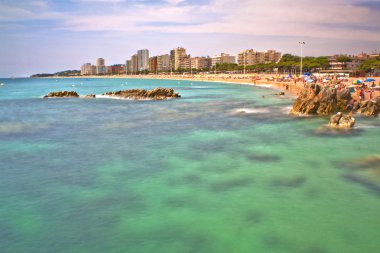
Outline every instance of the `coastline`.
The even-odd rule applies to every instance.
[[[109,79],[122,79],[126,78],[131,79],[146,79],[169,80],[175,80],[179,81],[183,80],[187,81],[206,82],[221,82],[230,84],[247,85],[260,87],[271,88],[283,91],[289,95],[298,96],[304,87],[304,83],[301,81],[296,81],[293,79],[285,80],[286,75],[282,74],[278,75],[260,74],[212,74],[202,75],[198,74],[194,75],[124,75],[105,75],[99,76],[95,75],[87,76],[63,76],[42,77],[45,78],[77,78],[102,79],[100,78]],[[356,79],[364,79],[362,78],[356,78],[351,77],[342,82],[342,84],[347,87],[351,86]],[[372,94],[372,98],[380,97],[380,91],[374,91]],[[370,99],[370,95],[366,93],[366,99]],[[354,97],[357,97],[354,92]]]

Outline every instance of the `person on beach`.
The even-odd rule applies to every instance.
[[[362,102],[363,101],[365,100],[365,93],[363,87],[360,91],[359,95]]]
[[[354,105],[356,101],[357,100],[351,99],[349,103],[347,105],[345,109],[349,111],[350,114],[354,113],[353,112]]]

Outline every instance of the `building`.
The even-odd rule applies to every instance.
[[[211,67],[211,58],[209,57],[194,57],[196,58],[191,58],[191,67],[194,69],[207,69]]]
[[[96,74],[101,75],[105,74],[107,73],[107,69],[105,65],[105,62],[103,58],[98,58],[96,61]]]
[[[190,58],[186,53],[186,49],[181,47],[179,47],[170,51],[170,66],[172,70],[185,69],[189,69],[190,67]]]
[[[135,74],[139,71],[138,66],[138,56],[139,55],[135,54],[131,57],[131,74]]]
[[[278,62],[281,58],[281,53],[274,50],[268,50],[264,52],[254,51],[253,49],[249,49],[242,52],[238,54],[238,64],[239,66],[260,64],[269,63],[273,63]]]
[[[344,55],[334,55],[330,57],[329,58],[330,70],[348,70],[352,71],[353,70],[357,70],[367,57],[363,57],[363,54],[358,56]],[[339,59],[339,57],[346,57],[350,60],[348,61],[338,61]]]
[[[121,64],[114,64],[116,65],[108,66],[107,69],[107,73],[110,74],[115,75],[122,74],[126,72],[125,69],[125,65]]]
[[[234,56],[229,56],[231,55],[224,53],[219,54],[221,55],[217,55],[211,58],[211,65],[214,66],[218,64],[226,63],[230,63],[232,64],[236,63],[236,57]]]
[[[127,60],[126,63],[125,68],[125,72],[128,76],[128,74],[132,74],[132,67],[131,60]]]
[[[138,66],[138,71],[141,71],[148,70],[149,66],[149,50],[147,49],[141,49],[143,50],[138,50],[137,53],[138,58],[137,62]]]
[[[92,75],[94,74],[92,70],[92,67],[91,63],[86,63],[82,65],[81,68],[81,75]]]
[[[169,71],[170,69],[170,55],[167,54],[163,55],[157,56],[157,71]]]
[[[149,58],[149,66],[148,70],[151,72],[156,72],[157,70],[157,61],[158,57],[156,56]]]
[[[264,55],[265,63],[276,63],[280,61],[282,55],[283,54],[274,50],[268,50],[264,52]]]

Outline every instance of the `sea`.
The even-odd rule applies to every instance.
[[[380,253],[380,119],[356,116],[356,127],[348,131],[328,130],[328,117],[304,117],[288,115],[295,98],[291,95],[277,96],[278,91],[272,88],[215,82],[143,79],[91,79],[81,78],[43,79],[0,79],[0,253],[9,253],[246,253],[250,252],[261,253]],[[161,101],[140,101],[103,98],[89,99],[80,98],[46,99],[41,98],[52,91],[73,90],[82,95],[137,88],[151,89],[156,87],[169,87],[180,93],[181,98]]]

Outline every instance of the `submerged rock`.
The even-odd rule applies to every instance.
[[[339,112],[335,115],[331,116],[329,124],[330,127],[339,128],[351,128],[354,126],[355,122],[355,118],[349,115],[344,115],[340,112]]]
[[[75,98],[79,97],[78,93],[74,91],[59,91],[57,92],[51,92],[43,97],[46,98],[71,98],[75,97]]]
[[[138,89],[124,90],[113,92],[108,92],[103,94],[103,95],[122,98],[140,100],[148,99],[157,100],[164,100],[168,98],[178,98],[181,96],[177,93],[174,93],[174,90],[171,88],[161,88],[160,87],[150,90]]]

